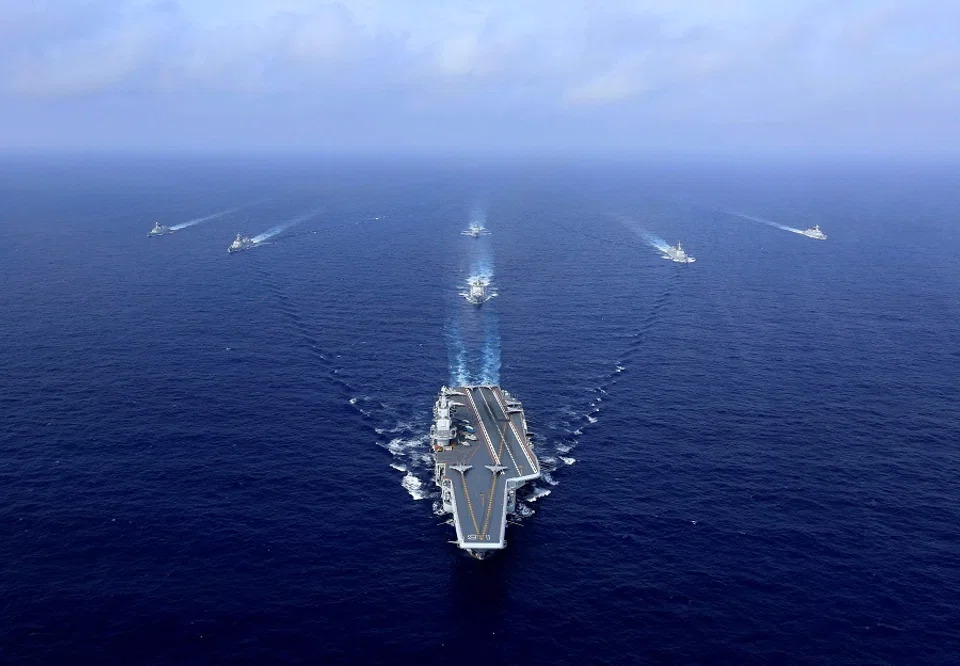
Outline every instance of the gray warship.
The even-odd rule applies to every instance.
[[[475,238],[479,238],[481,236],[488,235],[491,233],[482,225],[478,223],[472,223],[467,229],[460,234]]]
[[[818,224],[813,227],[814,228],[809,228],[800,232],[801,234],[806,236],[810,238],[821,240],[826,240],[827,236],[821,231]]]
[[[488,277],[479,276],[471,278],[468,282],[467,290],[459,293],[470,303],[479,306],[498,295],[496,289],[491,286],[491,281]]]
[[[250,238],[238,233],[236,238],[230,246],[228,246],[228,252],[232,253],[249,249],[255,246],[257,244]]]
[[[697,260],[686,253],[686,252],[678,241],[677,246],[671,246],[665,249],[661,250],[663,258],[679,263],[693,263]]]
[[[169,227],[156,222],[154,228],[148,233],[148,237],[158,236],[167,234],[174,233],[174,230]]]
[[[521,403],[500,387],[493,385],[442,387],[434,407],[434,420],[429,434],[435,461],[434,481],[440,489],[443,511],[452,514],[456,533],[456,545],[478,559],[506,547],[505,532],[508,514],[516,513],[516,491],[529,481],[539,478],[541,473],[539,462],[534,452]]]

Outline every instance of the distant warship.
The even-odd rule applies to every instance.
[[[676,246],[672,246],[662,251],[663,253],[663,258],[679,263],[691,263],[695,262],[695,258],[687,254],[682,248],[680,243],[678,242]]]
[[[814,228],[809,228],[800,232],[801,234],[806,236],[810,238],[821,240],[826,240],[827,236],[820,230],[819,225],[814,225]]]
[[[148,237],[157,236],[173,233],[173,231],[169,226],[161,225],[158,221],[152,230],[148,233]]]
[[[256,244],[251,238],[242,236],[239,232],[236,238],[228,248],[228,252],[231,253],[249,249],[255,246]]]
[[[478,306],[498,295],[496,291],[491,287],[489,278],[481,277],[475,277],[470,280],[468,284],[468,289],[460,294],[470,303]]]
[[[489,235],[490,232],[481,225],[477,223],[472,223],[466,231],[460,232],[464,235],[470,236],[474,238],[478,238],[483,235]]]

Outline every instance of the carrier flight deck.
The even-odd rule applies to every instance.
[[[443,387],[434,406],[434,421],[431,431],[431,442],[435,459],[435,481],[441,490],[443,509],[453,515],[458,546],[476,557],[506,547],[505,530],[508,514],[516,511],[516,491],[528,481],[540,478],[540,466],[532,445],[521,403],[498,386],[465,386],[452,388]]]

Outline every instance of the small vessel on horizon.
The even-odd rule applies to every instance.
[[[685,252],[681,246],[680,241],[675,246],[671,246],[666,249],[662,250],[664,259],[668,259],[677,263],[692,263],[696,261],[696,259]]]
[[[154,228],[148,233],[148,237],[158,236],[173,233],[174,231],[169,227],[156,222]]]
[[[806,236],[810,238],[821,240],[826,240],[827,236],[821,231],[818,224],[813,227],[814,228],[809,228],[800,232],[801,234]]]
[[[249,249],[255,246],[257,244],[250,238],[238,233],[236,238],[230,246],[228,246],[228,252],[231,253]]]

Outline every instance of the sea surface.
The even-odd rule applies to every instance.
[[[948,164],[598,160],[65,156],[0,157],[0,664],[957,664],[960,651],[960,167]],[[443,383],[498,382],[523,402],[547,474],[521,492],[521,516],[507,529],[508,549],[477,562],[455,548],[449,516],[438,515],[426,437],[436,394]],[[489,274],[499,295],[478,310],[458,296],[470,274]],[[696,264],[665,262],[655,244],[682,242]],[[236,234],[262,235],[276,234],[247,252],[225,252]],[[146,237],[155,222],[191,225],[170,235]],[[484,223],[491,234],[475,240],[460,234],[472,220]],[[816,224],[829,236],[822,242],[788,231]]]

